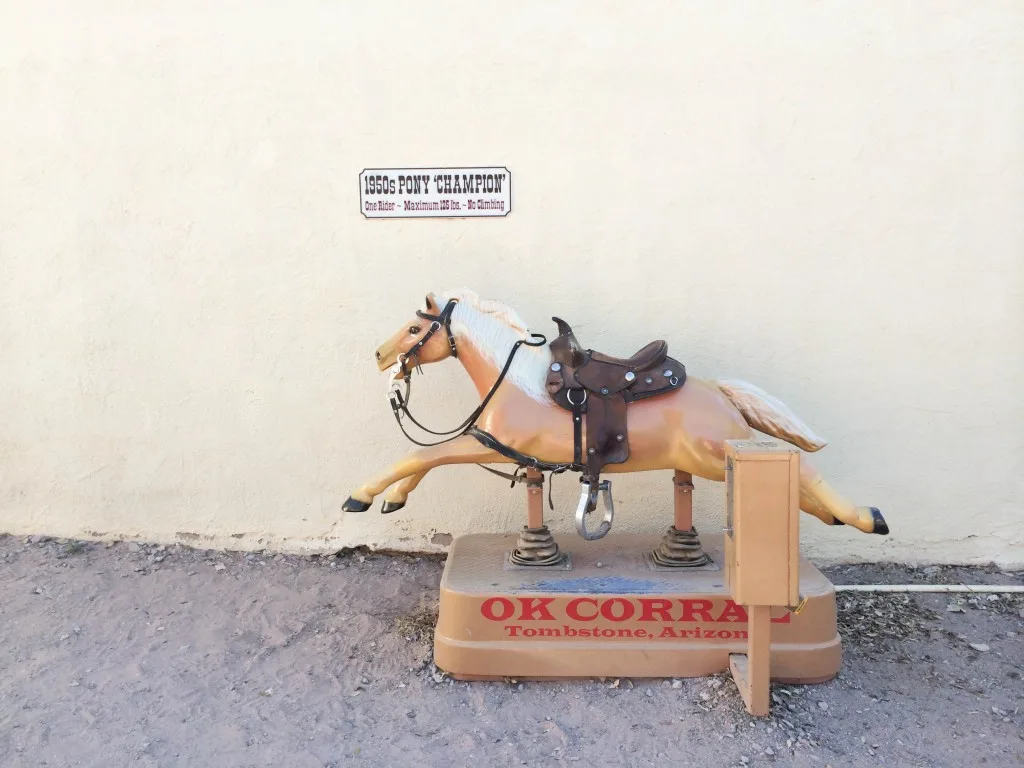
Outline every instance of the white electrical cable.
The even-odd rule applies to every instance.
[[[1024,585],[965,585],[961,584],[951,585],[942,584],[930,585],[915,584],[895,585],[875,584],[877,585],[838,585],[834,587],[836,592],[919,592],[954,593],[1024,593]]]

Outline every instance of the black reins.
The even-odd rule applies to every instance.
[[[517,340],[512,349],[496,381],[478,407],[459,425],[452,430],[442,431],[435,431],[421,424],[410,412],[409,405],[411,398],[411,381],[412,371],[406,365],[411,358],[416,369],[420,367],[416,359],[417,353],[435,333],[443,327],[446,332],[452,356],[458,358],[454,334],[451,329],[451,317],[458,300],[452,299],[438,315],[432,315],[422,311],[416,311],[417,316],[432,321],[427,333],[412,346],[409,351],[398,357],[405,384],[405,396],[395,388],[389,395],[396,421],[404,435],[412,442],[423,447],[432,447],[455,439],[468,432],[496,392],[509,370],[518,349],[523,345],[536,347],[548,343],[545,336],[531,332],[531,336],[540,341]],[[450,436],[436,442],[428,443],[421,442],[412,437],[405,429],[402,420],[403,415],[422,430],[436,436]]]
[[[396,421],[403,434],[414,444],[424,447],[433,447],[456,439],[468,433],[484,445],[514,461],[520,470],[528,468],[550,472],[552,476],[569,470],[582,471],[579,460],[568,464],[552,464],[521,453],[497,440],[494,436],[476,427],[475,422],[496,392],[509,370],[518,349],[523,345],[535,347],[547,344],[545,335],[529,332],[535,341],[523,339],[516,341],[496,381],[479,405],[459,426],[447,431],[435,431],[421,424],[410,412],[412,370],[416,369],[422,370],[417,359],[417,352],[443,327],[446,333],[452,357],[458,357],[454,334],[451,329],[451,319],[457,300],[452,298],[438,315],[433,315],[417,310],[416,315],[431,322],[429,329],[398,361],[405,385],[405,396],[397,389],[393,389],[389,396]],[[433,443],[420,442],[408,434],[403,424],[403,415],[424,432],[437,436],[451,435]],[[482,469],[511,481],[510,488],[517,483],[532,483],[525,474],[504,472],[479,464]],[[549,508],[554,509],[551,495],[553,483],[549,483],[548,494]],[[413,369],[407,366],[409,360],[413,360]]]

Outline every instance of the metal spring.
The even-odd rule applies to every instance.
[[[661,543],[652,553],[652,558],[658,565],[666,567],[697,567],[711,562],[711,558],[704,552],[696,531],[693,527],[687,531],[681,531],[673,526],[668,529]]]
[[[564,556],[546,525],[539,528],[522,528],[516,548],[512,551],[509,557],[510,561],[518,565],[556,565],[563,562]]]

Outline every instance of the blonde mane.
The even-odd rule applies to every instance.
[[[528,326],[513,308],[499,301],[480,298],[474,291],[464,288],[444,292],[437,297],[441,307],[453,298],[459,301],[452,314],[452,330],[456,337],[467,340],[486,358],[499,369],[504,366],[515,343],[522,339],[531,340]],[[547,371],[552,355],[546,344],[534,347],[523,345],[519,347],[505,380],[512,383],[534,400],[547,405],[553,404],[545,388]]]

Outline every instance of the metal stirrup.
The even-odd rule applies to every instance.
[[[586,540],[594,540],[602,538],[610,531],[614,516],[614,508],[611,493],[611,484],[609,480],[600,481],[598,488],[593,488],[589,482],[581,481],[582,490],[579,503],[575,517],[575,525],[578,533]],[[593,532],[587,531],[585,518],[590,509],[596,508],[597,495],[602,492],[604,496],[605,513],[601,523],[597,530]]]

